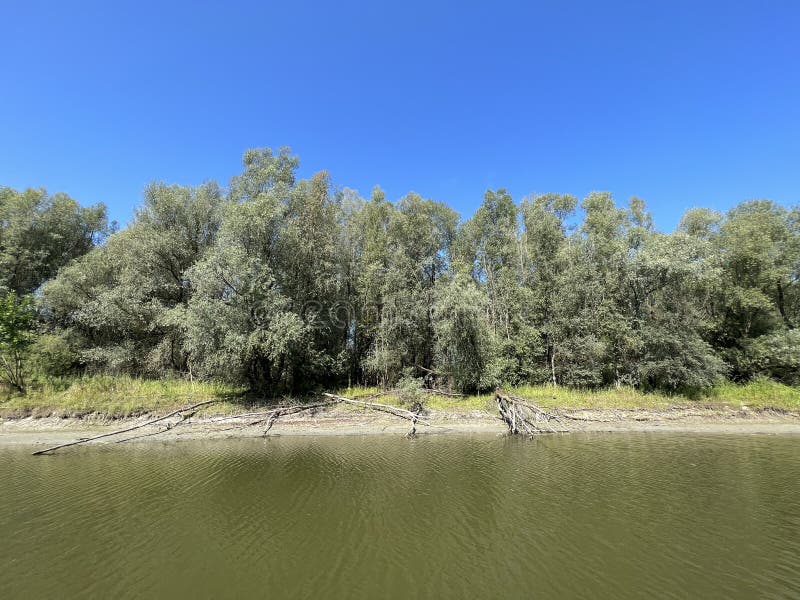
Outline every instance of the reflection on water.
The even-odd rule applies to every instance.
[[[800,596],[800,436],[703,436],[652,434],[546,436],[532,441],[488,436],[440,436],[409,440],[394,437],[294,438],[92,447],[36,459],[21,449],[0,449],[0,598],[244,598],[248,597],[431,598],[489,597],[494,598],[787,598]]]

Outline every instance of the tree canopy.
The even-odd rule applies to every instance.
[[[0,291],[11,291],[17,294],[28,294],[37,290],[42,283],[55,275],[59,268],[87,252],[108,233],[105,206],[80,207],[76,201],[62,193],[51,196],[43,189],[28,189],[20,192],[7,187],[0,187]]]
[[[468,391],[521,383],[585,386],[624,385],[671,391],[699,390],[726,377],[742,381],[760,374],[796,385],[800,353],[800,212],[766,200],[747,201],[722,214],[703,209],[689,210],[674,233],[657,231],[643,201],[635,197],[622,208],[608,192],[593,192],[582,200],[563,194],[534,195],[517,203],[505,189],[489,190],[474,216],[463,221],[448,205],[411,193],[392,203],[378,187],[368,199],[333,185],[327,172],[299,180],[297,158],[287,148],[247,150],[242,171],[225,189],[212,182],[193,187],[151,183],[130,226],[109,235],[103,206],[84,208],[65,195],[0,188],[0,284],[10,324],[20,321],[19,297],[36,292],[39,334],[59,358],[60,369],[157,377],[180,375],[237,382],[268,394],[355,382],[391,387],[404,378],[422,378],[427,384]]]

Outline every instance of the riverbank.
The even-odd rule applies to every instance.
[[[662,432],[768,434],[800,434],[800,411],[781,411],[770,409],[727,409],[707,407],[674,406],[664,410],[644,409],[572,409],[559,411],[562,428],[570,432]],[[47,417],[29,417],[0,420],[0,445],[22,445],[36,447],[61,444],[82,438],[115,431],[147,422],[152,416],[115,419],[95,414],[79,418]],[[351,407],[338,406],[315,412],[288,416],[279,420],[269,432],[269,436],[406,434],[408,430],[408,422],[386,415]],[[141,430],[104,439],[97,442],[107,444],[127,439],[132,443],[162,441],[255,437],[263,435],[264,426],[248,426],[252,419],[231,417],[221,414],[210,414],[191,418],[170,430],[162,431],[155,425]],[[505,426],[496,415],[487,410],[445,410],[429,409],[427,417],[433,427],[420,426],[420,435],[434,435],[458,433],[505,433]]]
[[[256,426],[251,418],[234,415],[269,410],[277,405],[317,401],[318,395],[299,399],[284,398],[265,401],[247,394],[244,390],[219,385],[178,380],[149,381],[122,377],[89,377],[57,385],[43,386],[23,395],[0,397],[0,444],[54,445],[138,425],[181,408],[209,400],[213,401],[174,428],[165,430],[165,423],[176,423],[179,417],[130,433],[103,439],[103,444],[133,437],[131,441],[262,436],[265,425],[262,419]],[[644,431],[751,433],[800,433],[800,390],[762,379],[743,385],[724,384],[696,398],[649,393],[630,388],[591,390],[528,386],[514,388],[508,391],[561,417],[558,429],[589,432]],[[269,431],[270,435],[333,435],[406,434],[409,422],[386,414],[351,405],[338,405],[280,417]],[[428,393],[420,397],[425,406],[426,420],[435,426],[418,426],[419,434],[460,433],[504,433],[505,426],[499,417],[492,394],[458,397]],[[368,397],[379,390],[371,388],[349,388],[338,393],[351,398]],[[408,407],[410,399],[399,394],[386,394],[378,401]]]

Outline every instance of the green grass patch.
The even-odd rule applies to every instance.
[[[193,382],[179,379],[147,380],[123,376],[89,376],[71,380],[56,380],[33,387],[24,395],[14,394],[0,386],[0,417],[9,418],[32,416],[80,417],[91,414],[101,414],[111,418],[131,417],[149,413],[162,414],[203,400],[218,399],[222,401],[204,410],[205,414],[231,414],[273,402],[247,396],[245,389],[219,383]],[[719,385],[698,398],[644,392],[628,387],[593,390],[543,386],[520,386],[507,389],[508,393],[534,402],[543,407],[574,409],[639,409],[660,410],[675,406],[702,406],[711,408],[756,409],[771,408],[781,410],[800,411],[800,389],[783,385],[767,379],[757,379],[742,385],[727,383]],[[466,412],[482,410],[494,413],[493,393],[457,397],[429,394],[422,397],[427,408],[449,412]],[[354,387],[337,390],[339,394],[353,398],[379,393],[379,387]],[[404,406],[408,401],[396,394],[387,394],[374,401]]]
[[[646,393],[631,387],[607,388],[593,390],[577,388],[570,388],[547,386],[520,386],[507,390],[510,394],[530,400],[543,407],[564,408],[617,409],[645,408],[650,409],[664,409],[674,405],[689,402],[685,397],[671,397],[656,393]]]
[[[690,397],[678,394],[671,395],[655,392],[645,392],[631,387],[588,389],[530,385],[505,388],[506,393],[534,402],[542,407],[572,409],[635,409],[662,410],[677,406],[700,406],[712,408],[772,408],[780,410],[800,410],[800,389],[788,386],[766,379],[757,379],[745,384],[724,383],[697,397]],[[431,409],[457,412],[477,410],[494,411],[493,392],[459,397],[451,397],[432,394],[426,397],[426,406]],[[352,387],[337,393],[350,397],[354,397],[377,393],[379,388]],[[375,401],[400,404],[403,400],[392,393]]]
[[[215,404],[211,410],[216,413],[227,413],[241,408],[241,401],[237,398],[244,390],[223,384],[202,382],[191,382],[179,379],[147,380],[123,376],[100,376],[84,377],[70,381],[59,380],[31,387],[25,395],[13,394],[0,392],[0,417],[46,416],[77,417],[95,413],[114,418],[134,416],[152,412],[163,413],[184,406],[210,399],[231,399],[220,404]]]
[[[717,386],[706,396],[711,403],[727,405],[736,408],[773,408],[783,410],[800,410],[800,389],[782,384],[765,378],[757,378],[743,385],[728,383]]]
[[[494,399],[494,394],[472,395],[466,396],[462,398],[431,394],[427,400],[426,406],[433,409],[439,410],[456,412],[461,411],[486,410],[491,411],[495,409],[493,397]]]

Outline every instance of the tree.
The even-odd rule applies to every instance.
[[[356,381],[390,387],[403,380],[473,391],[500,384],[625,385],[676,392],[707,388],[725,374],[737,380],[764,375],[792,384],[800,356],[795,331],[800,318],[800,212],[765,200],[744,202],[724,215],[704,209],[688,210],[675,233],[657,231],[643,201],[634,197],[626,207],[618,206],[609,192],[592,192],[580,203],[569,195],[546,194],[529,197],[517,207],[507,190],[488,190],[474,216],[462,223],[450,207],[413,193],[391,203],[378,187],[367,201],[351,190],[335,188],[326,172],[298,180],[298,159],[286,148],[247,150],[242,170],[225,191],[212,182],[194,187],[155,183],[147,187],[142,205],[129,227],[106,238],[102,209],[82,209],[66,196],[1,189],[0,207],[0,286],[6,292],[33,292],[39,300],[39,328],[44,334],[32,355],[55,364],[51,374],[86,370],[158,377],[174,374],[236,382],[265,394],[302,391]]]
[[[457,272],[450,276],[439,280],[436,285],[434,312],[435,319],[436,361],[441,376],[452,389],[465,392],[487,389],[501,382],[489,371],[493,350],[493,339],[486,316],[488,300],[467,273]]]
[[[25,380],[23,368],[23,359],[25,352],[32,342],[36,316],[32,299],[28,297],[19,297],[13,292],[7,292],[4,296],[0,296],[0,365],[2,369],[4,379],[15,389],[21,392],[25,392]]]
[[[396,382],[408,368],[428,379],[435,374],[435,333],[432,313],[436,283],[449,269],[450,250],[456,230],[457,214],[445,205],[412,193],[404,197],[393,210],[381,205],[382,199],[377,200],[379,214],[367,213],[374,227],[383,227],[381,214],[389,216],[385,223],[385,238],[379,234],[380,241],[364,258],[376,259],[378,267],[362,283],[370,297],[380,303],[374,307],[376,314],[374,332],[364,363],[364,370],[383,385],[390,385]]]
[[[472,218],[465,223],[460,235],[461,258],[471,266],[473,278],[487,290],[492,329],[496,335],[511,337],[511,327],[515,291],[519,289],[520,263],[518,239],[517,208],[511,196],[503,189],[496,191],[489,190],[485,193],[483,202]]]
[[[707,319],[698,300],[717,280],[720,273],[708,244],[701,240],[680,232],[669,235],[651,232],[642,239],[641,245],[631,261],[629,282],[632,313],[629,317],[636,324],[634,329],[639,338],[637,355],[632,356],[634,382],[642,388],[692,392],[711,387],[726,373],[727,368],[708,342],[711,324]]]
[[[524,232],[522,270],[523,286],[526,291],[527,321],[539,342],[535,347],[529,347],[527,351],[531,359],[539,364],[531,369],[531,376],[540,382],[549,380],[554,386],[558,383],[555,364],[562,340],[558,326],[559,305],[562,301],[561,274],[567,270],[566,258],[568,241],[566,220],[574,214],[577,201],[572,195],[546,194],[533,197],[524,201],[521,208]]]
[[[761,360],[750,354],[751,350],[767,347],[752,342],[762,336],[768,336],[793,329],[800,316],[797,300],[800,290],[800,230],[798,226],[797,209],[790,211],[768,200],[756,200],[743,203],[731,209],[723,218],[712,219],[708,213],[694,211],[684,218],[683,229],[711,243],[720,274],[717,285],[710,292],[704,306],[710,320],[714,323],[711,342],[730,367],[732,377],[737,380],[747,379],[760,371],[755,366]],[[698,227],[704,216],[707,227]],[[697,295],[697,301],[705,300],[702,295]]]
[[[182,334],[182,319],[192,291],[185,272],[204,255],[216,237],[223,200],[219,187],[213,183],[192,187],[154,183],[147,187],[143,205],[128,228],[111,236],[106,243],[62,269],[58,277],[44,286],[42,293],[43,314],[48,324],[73,331],[83,362],[93,369],[134,374],[163,375],[170,372],[186,372],[189,355]]]
[[[342,299],[343,279],[340,255],[340,198],[332,192],[328,176],[324,171],[307,180],[296,181],[294,173],[297,163],[284,148],[277,156],[268,150],[247,151],[244,161],[244,173],[233,180],[219,235],[207,254],[187,273],[193,292],[183,321],[192,363],[202,375],[247,382],[252,388],[268,393],[302,390],[319,383],[333,381],[345,370],[347,337],[337,325],[335,309]]]
[[[74,259],[86,253],[103,240],[108,231],[105,207],[100,204],[90,207],[80,207],[76,201],[61,193],[49,196],[44,189],[30,189],[20,192],[7,187],[0,187],[0,291],[9,290],[21,295],[33,293],[47,280],[55,275],[59,269]]]

